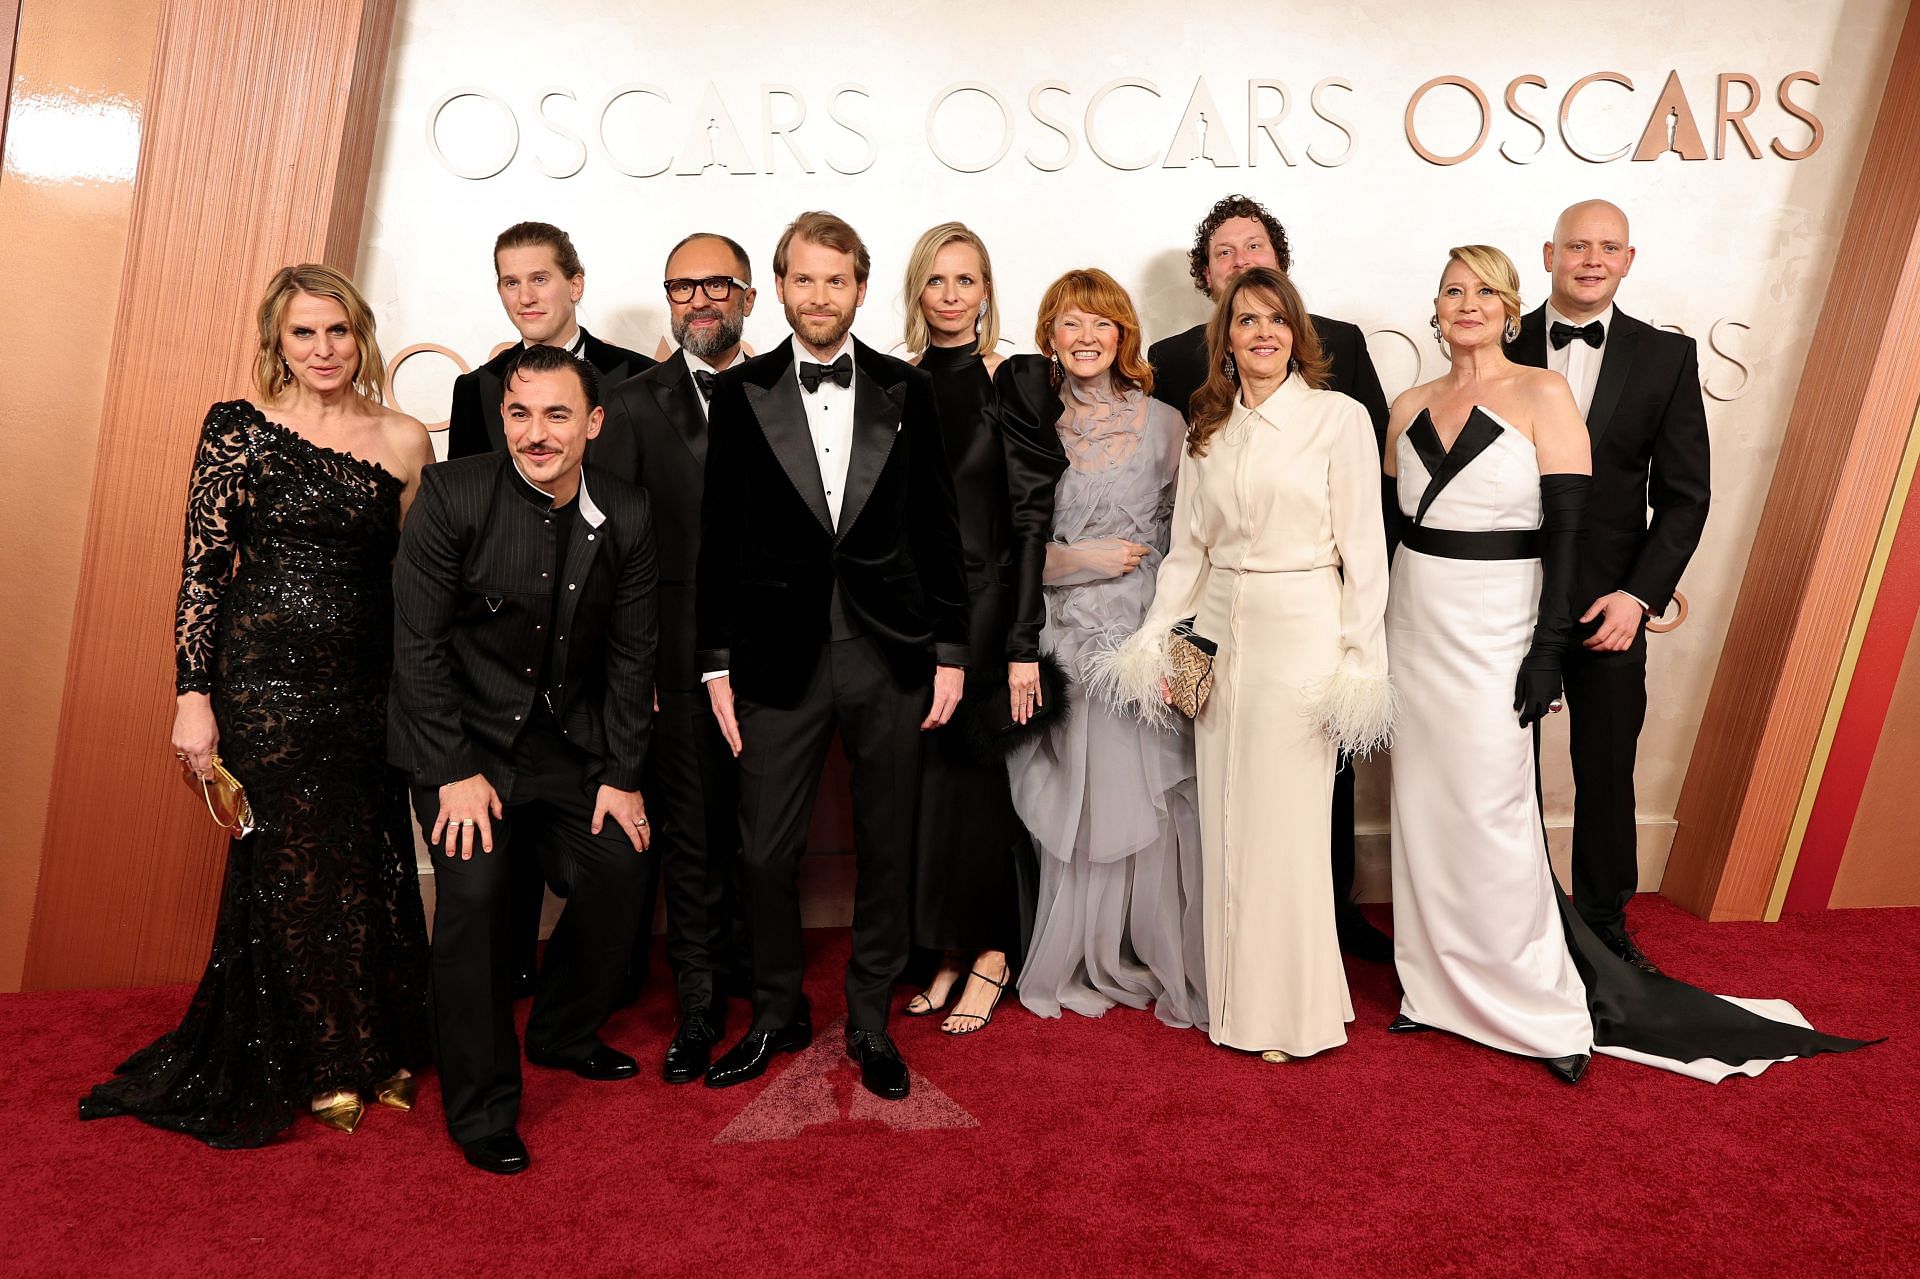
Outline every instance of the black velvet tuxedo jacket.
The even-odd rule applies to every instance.
[[[876,643],[902,681],[930,681],[934,663],[965,666],[969,658],[967,589],[952,483],[944,453],[930,375],[854,340],[852,449],[837,529],[831,519],[789,342],[718,375],[710,407],[701,537],[696,578],[696,626],[701,670],[729,670],[735,693],[773,707],[797,704],[828,636],[835,591],[845,613]]]
[[[590,779],[626,790],[638,788],[649,737],[654,673],[656,564],[648,495],[615,477],[584,470],[582,496],[556,514],[576,519],[560,581],[553,577],[557,542],[545,510],[513,487],[525,485],[506,454],[491,453],[427,467],[405,525],[394,564],[395,656],[389,712],[389,759],[418,786],[433,787],[483,772],[504,799],[511,799],[513,746],[544,694],[535,681],[550,621],[555,630],[549,674],[554,716],[567,741],[591,757]]]
[[[1310,314],[1314,330],[1330,362],[1327,388],[1355,398],[1366,410],[1373,423],[1377,445],[1384,451],[1389,407],[1361,331],[1355,324]],[[1185,419],[1189,414],[1189,400],[1206,380],[1209,364],[1205,323],[1151,345],[1148,356],[1155,373],[1154,397],[1176,409]]]
[[[707,419],[684,352],[677,353],[623,383],[606,396],[602,437],[609,439],[619,460],[614,468],[646,489],[651,501],[659,576],[659,645],[656,678],[661,687],[694,692],[700,688],[694,613],[694,593],[708,437]]]
[[[1580,561],[1574,586],[1576,617],[1602,596],[1623,589],[1656,613],[1664,612],[1703,531],[1710,503],[1710,447],[1694,339],[1647,325],[1615,308],[1587,421],[1592,452],[1593,486],[1581,539]],[[1528,312],[1507,352],[1517,363],[1548,367],[1545,307]]]
[[[506,366],[520,346],[518,342],[455,380],[448,423],[448,459],[506,450],[501,414]],[[655,365],[655,361],[641,354],[597,339],[584,330],[583,357],[600,373],[602,402],[624,380]],[[631,481],[633,477],[633,448],[621,435],[603,430],[600,436],[588,444],[587,465]]]

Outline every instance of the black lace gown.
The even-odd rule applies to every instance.
[[[370,1095],[378,1082],[428,1060],[426,936],[402,778],[385,764],[385,722],[392,647],[391,561],[398,539],[401,481],[373,463],[317,446],[240,401],[214,405],[205,419],[189,492],[184,570],[176,621],[177,689],[210,693],[223,761],[245,786],[257,821],[251,836],[232,840],[209,962],[180,1026],[131,1057],[79,1103],[82,1119],[127,1114],[225,1148],[262,1145],[309,1108],[313,1096],[342,1088]]]

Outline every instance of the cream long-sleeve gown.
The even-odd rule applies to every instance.
[[[1158,693],[1169,630],[1185,619],[1217,646],[1212,694],[1196,721],[1210,1036],[1217,1044],[1306,1056],[1343,1044],[1352,1013],[1336,933],[1329,855],[1331,791],[1339,747],[1364,751],[1382,742],[1391,726],[1384,625],[1388,570],[1380,501],[1380,463],[1370,419],[1357,401],[1289,378],[1255,410],[1238,403],[1203,457],[1182,456],[1169,555],[1161,569],[1155,599],[1139,631],[1103,660],[1095,689],[1151,714],[1164,713]]]

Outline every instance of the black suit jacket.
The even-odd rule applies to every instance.
[[[649,491],[660,580],[658,683],[665,688],[696,692],[700,687],[694,615],[694,585],[699,544],[708,432],[707,421],[684,352],[676,352],[666,360],[627,380],[607,396],[603,437],[612,437],[631,470],[623,473]]]
[[[1580,562],[1574,585],[1576,616],[1601,596],[1622,589],[1644,602],[1655,614],[1664,612],[1703,531],[1710,503],[1710,447],[1694,339],[1649,326],[1616,308],[1587,420],[1592,451],[1593,487],[1582,532]],[[1517,362],[1547,368],[1545,306],[1528,313],[1507,353]]]
[[[966,581],[951,478],[943,448],[929,374],[854,341],[854,438],[838,528],[831,521],[789,342],[718,375],[711,403],[696,594],[697,640],[702,671],[728,669],[736,692],[768,706],[796,704],[828,637],[834,592],[904,681],[926,681],[935,663],[966,666],[968,630]]]
[[[638,789],[650,729],[655,641],[655,555],[647,494],[611,476],[584,472],[581,520],[594,507],[605,517],[595,526],[574,528],[561,581],[554,581],[555,536],[542,509],[510,487],[524,483],[505,454],[489,454],[427,467],[403,531],[394,565],[395,653],[389,716],[389,761],[408,771],[415,785],[433,787],[483,772],[503,798],[511,797],[513,745],[542,695],[535,679],[550,619],[556,631],[550,671],[555,717],[568,741],[591,757],[590,778],[621,789]],[[551,612],[555,592],[560,593],[557,619]]]
[[[1330,363],[1327,388],[1346,394],[1361,403],[1373,422],[1377,443],[1384,452],[1388,411],[1388,404],[1361,331],[1355,324],[1316,315],[1309,317]],[[1185,419],[1189,414],[1189,401],[1205,380],[1209,369],[1205,323],[1151,345],[1148,356],[1155,373],[1154,396],[1177,410]]]
[[[1003,361],[994,375],[993,414],[1005,457],[1010,501],[1010,532],[1007,576],[1012,588],[1006,646],[1007,661],[1038,661],[1045,614],[1043,579],[1046,549],[1052,538],[1055,486],[1069,464],[1056,429],[1067,408],[1052,380],[1052,362],[1038,355],[1015,355]]]
[[[501,414],[506,366],[520,345],[516,343],[470,372],[455,378],[448,425],[448,459],[506,450]],[[614,388],[630,377],[654,366],[655,361],[638,353],[597,339],[584,329],[583,356],[600,372],[603,403]],[[630,481],[634,478],[633,448],[621,435],[603,429],[600,436],[589,443],[586,461],[600,472],[614,474]]]

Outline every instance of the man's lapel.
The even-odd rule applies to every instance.
[[[836,542],[850,530],[871,494],[887,462],[901,426],[906,392],[905,380],[879,380],[894,374],[874,352],[854,339],[854,421],[847,479]]]
[[[1548,368],[1545,308],[1542,306],[1522,316],[1519,335],[1506,348],[1506,353],[1513,362],[1541,368]]]
[[[792,372],[793,344],[790,340],[776,348],[780,357],[769,361],[770,382],[745,381],[742,387],[764,436],[796,490],[827,532],[834,530],[799,384]]]
[[[1633,362],[1645,325],[1620,311],[1616,305],[1610,330],[1606,335],[1603,360],[1587,416],[1590,446],[1596,446],[1609,425],[1632,370]]]
[[[669,358],[660,376],[652,381],[649,389],[663,415],[677,430],[681,439],[697,463],[704,466],[706,454],[706,417],[696,400],[700,393],[691,373],[685,352],[681,351]]]

